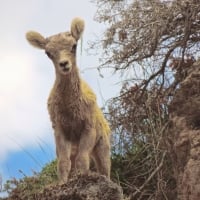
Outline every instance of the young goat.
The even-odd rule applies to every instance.
[[[79,18],[74,18],[71,24],[71,31],[57,34],[47,38],[45,38],[37,32],[31,31],[26,34],[26,37],[30,44],[40,49],[44,49],[47,55],[53,62],[55,69],[56,79],[48,100],[48,109],[52,123],[52,126],[55,132],[56,151],[58,160],[58,174],[61,181],[65,182],[68,178],[70,170],[73,169],[81,173],[85,173],[89,170],[90,160],[90,156],[94,160],[97,169],[99,173],[105,175],[109,178],[110,176],[110,131],[109,126],[100,109],[97,105],[96,96],[86,82],[81,79],[79,73],[76,63],[76,51],[77,43],[81,36],[84,29],[84,21]]]

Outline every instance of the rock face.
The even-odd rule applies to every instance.
[[[200,61],[195,63],[188,69],[186,78],[181,82],[180,86],[175,95],[170,107],[170,112],[172,124],[170,132],[171,132],[173,142],[172,140],[173,163],[174,167],[175,177],[177,181],[177,194],[178,200],[200,200]]]
[[[87,175],[77,175],[76,177],[72,177],[67,183],[48,186],[39,193],[38,194],[34,194],[28,197],[28,200],[123,200],[123,196],[121,188],[115,183],[109,180],[104,176],[99,175],[94,173]],[[24,199],[21,194],[19,199],[17,196],[8,198],[10,200],[27,200],[27,197]]]

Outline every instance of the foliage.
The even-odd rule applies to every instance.
[[[116,72],[120,72],[123,76],[127,72],[132,75],[126,81],[130,81],[138,84],[141,88],[145,88],[154,81],[159,81],[159,85],[162,89],[163,86],[168,87],[173,85],[174,78],[171,71],[174,66],[173,64],[174,58],[177,62],[176,67],[179,71],[179,75],[184,75],[184,63],[186,63],[188,59],[192,60],[197,58],[200,46],[200,39],[199,35],[200,25],[200,9],[199,5],[200,1],[196,0],[167,0],[163,1],[159,0],[137,0],[111,1],[105,0],[101,1],[97,0],[93,0],[97,3],[98,9],[96,15],[96,20],[101,23],[105,23],[108,27],[101,38],[97,41],[93,42],[91,47],[94,49],[100,46],[103,50],[103,54],[101,59],[102,63],[99,69],[106,67],[113,68]]]
[[[114,145],[112,150],[113,164],[113,176],[123,187],[126,193],[130,195],[131,199],[176,199],[176,183],[173,172],[173,162],[170,153],[170,142],[174,141],[168,133],[170,112],[169,106],[177,89],[185,78],[191,68],[198,58],[198,53],[200,49],[200,13],[199,0],[126,0],[122,1],[102,0],[93,0],[97,5],[98,8],[95,19],[99,22],[105,24],[107,28],[99,40],[91,42],[91,49],[99,48],[103,49],[101,64],[97,69],[100,71],[105,68],[112,68],[115,74],[120,74],[122,79],[122,87],[119,96],[112,99],[107,103],[109,114],[108,118],[111,124],[114,135]]]
[[[29,199],[28,197],[39,192],[40,191],[45,187],[52,184],[57,182],[58,178],[57,179],[56,166],[56,160],[55,160],[45,165],[45,166],[40,173],[34,173],[34,175],[30,177],[24,176],[22,179],[18,180],[14,179],[8,180],[6,184],[4,186],[4,191],[6,191],[9,195],[10,198],[15,199],[13,198],[20,199]]]
[[[122,89],[119,97],[112,99],[108,104],[110,114],[109,119],[114,133],[114,139],[115,143],[112,149],[112,177],[121,184],[124,190],[124,193],[132,196],[132,199],[146,199],[150,198],[159,199],[166,199],[175,195],[175,182],[172,171],[172,163],[167,147],[167,141],[168,141],[166,132],[168,125],[168,119],[167,100],[154,96],[156,91],[146,90],[143,95],[143,99],[140,99],[142,90],[138,88],[128,87],[126,84]]]

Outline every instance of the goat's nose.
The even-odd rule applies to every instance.
[[[63,61],[59,63],[60,67],[64,67],[63,68],[67,66],[69,63],[68,61]]]

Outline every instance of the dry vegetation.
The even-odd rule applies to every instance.
[[[115,73],[120,73],[123,79],[122,88],[119,96],[114,98],[108,102],[109,117],[115,137],[115,145],[113,148],[113,157],[114,163],[113,168],[115,180],[118,180],[123,187],[125,193],[131,196],[131,199],[154,199],[158,200],[169,199],[195,199],[195,197],[183,195],[184,191],[180,189],[183,183],[181,183],[184,172],[177,165],[177,160],[182,160],[183,163],[182,168],[187,165],[188,159],[178,151],[176,153],[176,146],[179,140],[182,140],[180,136],[180,129],[174,127],[174,122],[172,116],[178,115],[180,111],[179,105],[185,105],[184,109],[186,121],[188,121],[188,113],[194,126],[186,126],[184,130],[191,129],[198,129],[199,119],[198,109],[200,100],[190,101],[198,96],[198,86],[194,88],[193,93],[188,92],[181,92],[183,87],[182,83],[191,73],[194,69],[194,64],[198,59],[198,53],[200,49],[200,1],[194,0],[167,0],[163,1],[159,0],[130,0],[118,1],[102,0],[104,1],[93,0],[98,6],[98,10],[96,14],[96,20],[106,24],[107,28],[100,40],[92,43],[91,48],[99,48],[103,49],[102,62],[98,70],[102,70],[105,68],[112,68]],[[199,160],[195,163],[196,171],[188,176],[198,177]],[[192,139],[188,138],[187,152],[190,152],[190,145],[192,146]],[[197,82],[189,82],[189,88]],[[185,188],[185,193],[189,193],[190,189]],[[176,96],[177,90],[179,91],[179,97]],[[191,95],[190,100],[186,95]],[[171,104],[171,110],[168,108]],[[198,191],[198,187],[194,190]]]

